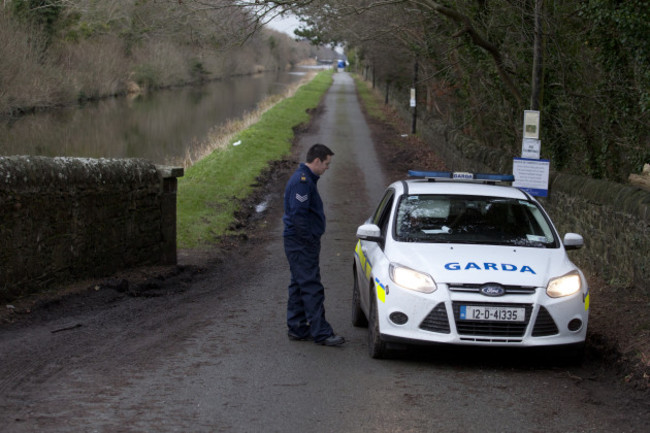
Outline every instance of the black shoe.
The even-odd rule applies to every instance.
[[[345,343],[345,339],[341,336],[334,334],[324,340],[317,342],[317,344],[334,347],[335,346],[339,346]]]
[[[312,340],[312,337],[310,336],[300,337],[296,335],[291,332],[288,332],[288,337],[290,341],[308,341]]]

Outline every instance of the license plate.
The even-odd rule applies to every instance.
[[[525,322],[525,308],[496,306],[484,306],[462,305],[460,308],[460,320],[488,321],[522,322]]]

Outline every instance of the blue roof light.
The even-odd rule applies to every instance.
[[[454,180],[463,181],[502,182],[514,182],[514,176],[510,174],[487,174],[481,173],[459,172],[428,171],[423,171],[409,170],[407,174],[411,177],[416,177],[428,179]]]
[[[514,180],[514,176],[510,174],[477,174],[479,173],[475,174],[475,178],[481,180],[489,180],[494,181],[509,182],[513,182]]]
[[[421,171],[409,170],[407,174],[411,177],[434,178],[446,178],[451,179],[453,175],[449,172],[426,171]]]

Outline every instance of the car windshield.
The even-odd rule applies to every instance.
[[[466,243],[475,244],[508,245],[544,248],[557,248],[558,243],[548,222],[538,205],[531,201],[498,197],[451,195],[409,195],[401,198],[398,205],[395,229],[395,236],[398,241],[414,242]]]

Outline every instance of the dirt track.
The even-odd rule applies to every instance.
[[[374,144],[356,99],[352,82],[348,74],[336,74],[335,82],[309,130],[303,131],[291,161],[276,163],[266,178],[258,200],[269,199],[269,210],[252,218],[246,239],[233,239],[229,247],[204,254],[184,251],[179,257],[184,266],[172,269],[136,271],[34,307],[13,324],[0,325],[0,424],[5,432],[67,432],[74,431],[125,432],[171,431],[282,432],[440,431],[453,432],[529,431],[534,432],[645,432],[650,430],[650,406],[647,395],[627,388],[614,373],[592,358],[578,369],[510,351],[438,350],[409,351],[390,361],[375,361],[366,356],[366,331],[350,326],[351,272],[355,228],[368,216],[387,183],[404,167],[384,168],[391,156],[380,143]],[[306,150],[316,140],[331,146],[336,154],[331,168],[318,183],[328,218],[327,232],[323,240],[322,265],[328,320],[348,341],[343,348],[325,348],[306,342],[288,342],[284,321],[288,270],[281,246],[281,199],[284,182]]]

